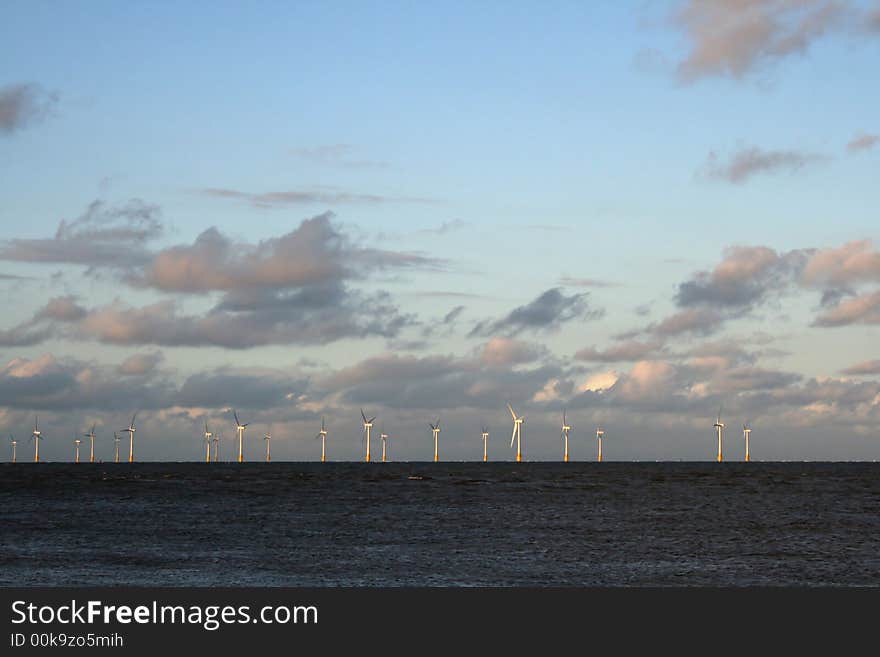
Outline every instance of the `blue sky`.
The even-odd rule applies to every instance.
[[[22,434],[33,411],[40,410],[54,439],[44,446],[48,458],[65,459],[76,427],[97,420],[107,434],[135,406],[144,405],[144,458],[198,458],[198,428],[205,419],[226,423],[234,405],[276,428],[279,458],[313,458],[315,446],[304,439],[325,413],[337,422],[339,459],[359,454],[358,406],[369,401],[397,434],[400,459],[430,457],[429,416],[446,415],[449,459],[477,455],[480,423],[497,425],[497,458],[507,458],[505,400],[528,409],[529,457],[558,458],[556,415],[568,405],[586,459],[595,424],[608,423],[607,455],[623,459],[711,457],[711,418],[723,402],[734,426],[755,417],[754,452],[767,458],[876,458],[880,395],[875,294],[880,278],[877,249],[878,88],[874,81],[880,56],[880,4],[812,2],[714,2],[697,3],[233,3],[5,3],[0,29],[0,269],[7,312],[0,329],[6,396],[0,423]],[[120,243],[132,261],[83,263],[58,253],[83,247],[54,237],[62,220],[85,231],[130,227],[139,221],[134,198],[158,228],[142,239]],[[195,292],[191,269],[158,272],[170,249],[190,266],[199,258],[198,237],[213,226],[224,243]],[[692,310],[711,323],[674,333],[656,328],[666,319]],[[275,312],[229,305],[258,292],[273,300]],[[278,240],[317,216],[323,237]],[[634,342],[644,347],[635,358],[590,357]],[[141,311],[140,329],[119,328],[122,308]],[[289,263],[305,247],[318,249],[308,272]],[[51,299],[68,299],[70,314],[47,317]],[[822,442],[831,427],[846,437],[843,448]],[[307,292],[324,300],[307,308],[289,296]],[[347,270],[322,279],[325,256]],[[121,380],[133,398],[107,398]],[[185,315],[198,325],[182,345]],[[282,281],[264,278],[274,266],[286,267]],[[271,337],[256,339],[251,321],[268,328]],[[266,264],[273,252],[287,265]],[[205,380],[216,387],[191,394]]]

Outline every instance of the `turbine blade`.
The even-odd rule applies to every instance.
[[[240,425],[240,422],[237,415],[236,411],[233,408],[233,412],[235,420],[237,425]]]
[[[507,406],[514,420],[518,419],[510,403],[508,403]]]
[[[367,419],[363,409],[361,407],[361,413],[364,423],[367,423]]]
[[[373,421],[377,418],[376,417],[375,415],[374,417],[370,418],[368,422],[370,423],[375,422]]]
[[[511,439],[510,446],[512,449],[516,435],[516,428],[514,425],[514,427]]]

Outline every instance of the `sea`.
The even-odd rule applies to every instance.
[[[855,587],[880,585],[880,463],[863,463],[529,462],[459,463],[270,463],[1,464],[0,469],[0,586],[71,586],[464,587],[481,586],[740,587],[763,586]]]

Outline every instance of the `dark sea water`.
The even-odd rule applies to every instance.
[[[301,463],[17,464],[0,465],[0,586],[132,585],[197,586],[623,586],[880,585],[880,463],[605,463],[393,463],[385,464]]]

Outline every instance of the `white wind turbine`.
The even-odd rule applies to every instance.
[[[270,448],[271,438],[271,425],[264,436],[264,439],[266,443],[266,451],[265,458],[266,462],[270,462],[271,460]]]
[[[524,416],[517,416],[512,406],[508,402],[507,406],[512,416],[514,424],[510,447],[513,448],[514,441],[516,441],[517,451],[516,461],[519,462],[522,460],[522,425],[524,420]]]
[[[214,449],[213,456],[213,461],[216,462],[219,460],[219,447],[221,440],[220,434],[215,434],[212,439]]]
[[[441,431],[439,417],[434,425],[434,423],[429,423],[432,432],[434,444],[434,462],[439,462],[439,435]]]
[[[488,462],[488,445],[489,431],[488,427],[483,427],[482,430],[481,436],[483,444],[483,462]]]
[[[605,433],[601,427],[596,429],[596,433],[598,448],[597,461],[602,463],[603,457],[602,444]]]
[[[322,445],[321,462],[326,462],[326,440],[328,432],[325,428],[325,420],[322,415],[322,422],[321,429],[316,436],[315,439],[319,439],[322,441]]]
[[[750,427],[750,422],[746,422],[743,426],[743,432],[745,444],[745,461],[750,463],[750,434],[752,430]]]
[[[240,421],[235,410],[233,408],[233,412],[236,423],[236,427],[238,434],[238,461],[239,463],[243,462],[243,433],[248,425],[247,423],[243,424]]]
[[[96,437],[95,432],[96,424],[93,425],[89,432],[83,435],[90,439],[90,457],[89,462],[94,464],[94,442]]]
[[[14,437],[10,434],[10,441],[12,449],[12,462],[15,463],[17,462],[17,456],[16,452],[17,442]]]
[[[75,463],[79,463],[80,459],[80,445],[82,441],[79,437],[74,438],[75,450]]]
[[[133,437],[136,431],[135,422],[137,412],[135,412],[128,428],[124,428],[119,431],[122,433],[128,433],[130,440],[130,445],[128,462],[133,464]]]
[[[719,408],[719,412],[715,424],[713,425],[716,430],[717,436],[717,462],[723,462],[723,453],[722,446],[724,425],[721,421],[721,417],[723,406]]]
[[[382,442],[382,461],[383,463],[387,461],[386,454],[386,445],[389,439],[389,435],[384,432],[384,426],[380,434],[380,438]]]
[[[206,420],[205,425],[204,437],[206,448],[206,463],[210,462],[210,455],[211,441],[213,437],[213,433],[209,431],[208,424]]]
[[[361,413],[363,421],[365,436],[366,449],[365,462],[370,462],[371,458],[370,451],[371,429],[376,416],[369,419],[368,420],[362,408]]]
[[[569,433],[572,428],[566,421],[566,414],[564,409],[563,411],[563,421],[561,430],[562,430],[561,436],[563,437],[564,441],[564,462],[569,462]]]
[[[114,431],[115,456],[115,463],[119,463],[119,445],[121,440],[119,436],[117,431]]]
[[[31,440],[33,440],[35,445],[35,450],[34,463],[39,462],[39,444],[41,440],[43,440],[41,432],[38,428],[38,418],[35,414],[35,426],[32,435]]]

